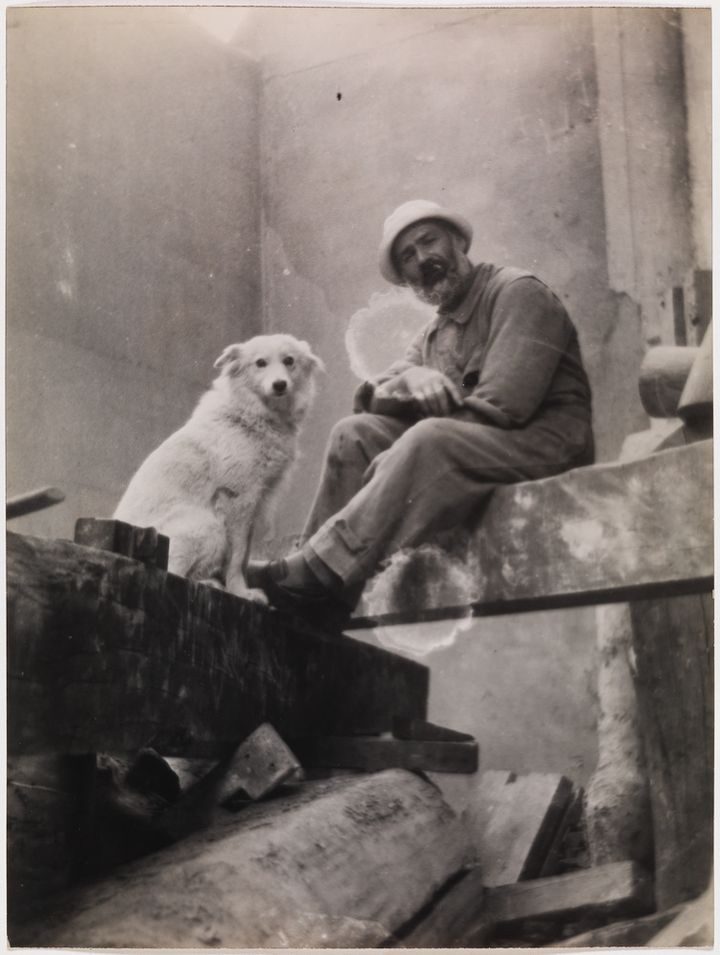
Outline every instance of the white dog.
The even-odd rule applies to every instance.
[[[227,346],[213,366],[222,370],[209,391],[204,394],[189,421],[152,452],[134,475],[113,516],[136,526],[152,526],[170,538],[169,571],[210,583],[224,581],[227,591],[265,602],[263,592],[247,588],[245,572],[253,528],[295,460],[300,425],[314,398],[316,373],[325,368],[306,343],[286,334],[258,336],[246,342]]]

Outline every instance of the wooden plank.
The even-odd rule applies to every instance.
[[[426,666],[338,634],[326,634],[301,625],[294,618],[124,557],[70,543],[9,534],[7,550],[8,600],[8,743],[10,753],[132,752],[149,745],[168,755],[220,756],[266,720],[283,736],[340,733],[376,733],[389,730],[394,716],[425,718],[429,677]]]
[[[455,881],[427,907],[405,932],[400,932],[396,946],[406,948],[455,947],[485,947],[492,935],[499,930],[526,920],[543,920],[552,921],[587,917],[602,918],[643,913],[650,910],[653,903],[651,878],[634,863],[623,862],[575,872],[565,875],[527,881],[491,888],[485,887],[481,866],[470,868],[459,881]]]
[[[469,544],[459,536],[457,558],[472,570],[473,586],[458,588],[455,574],[439,580],[437,560],[421,549],[411,556],[405,570],[405,578],[413,581],[412,594],[399,587],[373,588],[384,594],[382,604],[370,604],[366,595],[351,624],[356,627],[466,616],[470,607],[475,615],[523,612],[711,591],[713,578],[712,491],[712,442],[707,440],[658,452],[640,460],[581,468],[552,478],[497,488],[477,529],[471,532]],[[424,602],[417,597],[424,592],[428,595]]]
[[[713,669],[712,600],[707,596],[632,603],[631,608],[635,662],[634,671],[638,696],[640,723],[652,811],[657,902],[660,908],[667,908],[698,896],[707,886],[712,874],[713,843]]]
[[[649,912],[653,906],[652,878],[634,862],[618,862],[557,876],[520,882],[486,889],[486,906],[488,915],[493,917],[498,925],[506,925],[527,919],[574,919],[590,915],[606,918],[619,915],[637,915]]]
[[[475,741],[401,740],[388,738],[358,737],[316,737],[290,740],[291,749],[297,754],[303,765],[309,768],[336,768],[355,769],[371,772],[389,768],[398,768],[453,773],[473,773],[477,771],[478,761],[478,746]]]
[[[10,928],[12,945],[70,948],[238,948],[375,947],[420,909],[467,860],[466,840],[458,819],[434,785],[412,773],[393,769],[384,773],[305,783],[298,793],[248,807],[164,850],[123,866],[102,880],[62,895],[45,918]]]
[[[52,506],[65,500],[65,493],[58,488],[50,486],[33,490],[13,497],[7,500],[6,507],[6,518],[10,520]]]
[[[482,774],[473,800],[475,833],[474,837],[485,886],[492,887],[536,877],[541,871],[573,796],[573,785],[565,776],[535,773],[519,776],[513,773],[498,771],[489,771]]]

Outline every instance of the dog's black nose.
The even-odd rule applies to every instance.
[[[284,380],[277,380],[273,382],[272,389],[278,394],[283,394],[287,389],[287,382]]]

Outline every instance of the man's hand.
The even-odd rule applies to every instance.
[[[446,416],[463,404],[462,394],[450,378],[439,371],[420,366],[409,369],[384,384],[377,387],[374,394],[378,397],[411,397],[425,416]]]

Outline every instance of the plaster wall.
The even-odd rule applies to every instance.
[[[7,374],[8,492],[20,493],[45,484],[59,485],[68,495],[64,504],[12,522],[14,529],[47,536],[70,536],[77,516],[109,516],[132,472],[151,449],[185,420],[213,373],[211,365],[224,346],[261,331],[258,160],[258,70],[251,58],[210,38],[178,12],[161,8],[17,8],[8,12],[7,211]]]

